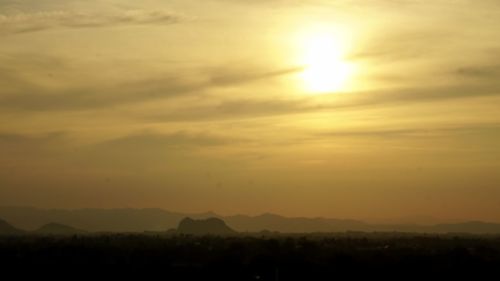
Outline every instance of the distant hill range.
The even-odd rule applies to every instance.
[[[86,231],[74,228],[70,226],[65,225],[56,223],[52,223],[46,224],[37,229],[33,231],[27,231],[19,229],[15,227],[9,223],[1,219],[0,220],[0,236],[21,235],[29,234],[42,235],[72,235],[83,234],[87,233]]]
[[[21,230],[16,228],[7,222],[1,219],[0,220],[0,235],[17,235],[22,234],[25,232]]]
[[[181,229],[186,229],[185,226],[193,227],[192,222],[184,221],[187,216],[195,222],[195,226],[205,223],[195,221],[200,220],[205,220],[209,218],[218,218],[217,222],[209,220],[209,227],[222,222],[229,229],[240,232],[247,232],[276,231],[284,233],[331,232],[359,231],[370,232],[394,232],[448,233],[495,234],[500,234],[500,224],[477,221],[458,223],[447,223],[428,225],[406,224],[391,224],[367,223],[362,221],[324,218],[305,218],[297,217],[291,218],[273,214],[265,214],[257,216],[238,215],[234,216],[220,216],[212,212],[196,214],[191,214],[172,212],[160,209],[79,209],[75,210],[53,209],[42,209],[26,207],[0,207],[0,218],[4,219],[13,225],[0,220],[0,233],[23,232],[15,227],[40,233],[40,231],[59,232],[69,232],[81,230],[92,232],[129,232],[162,231],[177,228],[182,221],[184,222]],[[59,224],[39,228],[44,224],[50,224],[55,221]],[[72,226],[70,230],[60,225]]]
[[[218,218],[211,218],[196,220],[189,218],[185,218],[180,222],[176,231],[181,234],[204,235],[210,234],[211,235],[230,235],[238,233],[226,225],[224,221]]]
[[[77,229],[73,227],[57,223],[50,223],[44,225],[38,229],[33,232],[34,234],[45,235],[74,235],[83,234],[87,233],[87,232],[83,230]]]

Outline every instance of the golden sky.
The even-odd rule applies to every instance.
[[[223,214],[255,214],[271,212],[292,216],[318,216],[348,218],[386,218],[422,215],[448,219],[500,220],[500,2],[495,0],[369,0],[171,0],[0,0],[0,205],[24,205],[53,208],[111,207],[155,207],[188,212],[214,211]]]

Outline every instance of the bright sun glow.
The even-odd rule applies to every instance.
[[[305,68],[301,75],[306,85],[307,90],[313,93],[326,93],[344,90],[349,79],[353,75],[354,68],[352,64],[344,60],[346,46],[332,34],[327,32],[317,32],[308,34],[303,39],[303,63]]]

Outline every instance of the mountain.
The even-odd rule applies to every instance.
[[[50,223],[44,225],[35,231],[34,232],[35,234],[46,235],[75,235],[88,233],[86,231],[74,228],[70,226],[65,225],[56,223]]]
[[[429,227],[433,230],[429,232],[438,232],[459,233],[485,234],[500,234],[500,224],[491,223],[487,223],[479,221],[472,221],[470,222],[459,223],[449,224],[440,224]]]
[[[188,217],[182,220],[179,224],[178,229],[177,227],[177,232],[182,234],[203,235],[211,234],[212,235],[227,235],[236,234],[236,231],[227,226],[225,222],[218,218],[211,218],[196,220],[192,219]]]
[[[466,233],[483,234],[500,233],[500,224],[475,221],[471,222],[427,224],[395,223],[367,223],[363,221],[325,218],[287,217],[269,213],[256,216],[239,215],[231,216],[221,216],[211,212],[195,214],[180,213],[159,209],[79,209],[73,210],[51,209],[41,209],[26,207],[0,207],[0,217],[23,229],[36,229],[41,224],[47,224],[53,222],[72,226],[77,229],[82,229],[92,232],[138,232],[151,231],[158,232],[176,228],[183,219],[187,217],[196,220],[211,218],[217,218],[224,221],[232,229],[239,232],[259,232],[265,230],[272,232],[278,231],[284,233],[329,232],[361,231],[368,232],[395,232],[442,233]]]
[[[93,232],[132,232],[155,231],[163,231],[169,228],[175,228],[182,219],[187,216],[198,218],[197,215],[177,213],[159,209],[77,209],[73,210],[57,209],[43,209],[28,207],[0,207],[0,216],[20,227],[26,229],[36,229],[42,224],[46,224],[54,222]]]
[[[434,225],[441,224],[458,223],[462,222],[460,220],[456,220],[444,219],[437,217],[431,216],[417,215],[409,216],[403,216],[388,218],[381,218],[375,219],[374,218],[363,220],[371,224],[388,225]]]
[[[7,222],[1,219],[0,220],[0,235],[17,235],[22,234],[25,232],[21,230],[16,228]]]
[[[278,231],[287,233],[310,232],[337,232],[349,230],[354,231],[365,231],[370,227],[361,221],[320,218],[306,218],[302,217],[290,218],[268,213],[254,217],[242,215],[224,217],[223,219],[231,226],[240,231],[251,232],[258,232],[263,230]]]

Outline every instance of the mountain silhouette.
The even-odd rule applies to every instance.
[[[169,228],[175,228],[182,219],[186,217],[201,218],[196,215],[181,213],[170,212],[166,210],[150,208],[148,209],[133,209],[129,208],[113,209],[96,209],[92,208],[80,209],[44,209],[29,207],[0,207],[0,217],[3,218],[24,229],[37,229],[40,225],[54,222],[93,232],[132,232],[155,231],[162,231]]]
[[[153,231],[158,232],[176,228],[183,219],[188,217],[194,220],[204,220],[208,218],[217,218],[226,223],[228,227],[239,232],[252,232],[257,233],[264,230],[272,232],[293,233],[358,231],[363,232],[394,232],[437,233],[463,233],[486,234],[500,234],[500,224],[477,221],[434,224],[400,223],[368,223],[356,220],[328,218],[288,217],[268,213],[255,216],[240,215],[228,216],[221,216],[211,212],[195,214],[173,212],[161,209],[76,209],[72,210],[58,209],[42,209],[27,207],[0,207],[0,217],[10,222],[21,229],[36,229],[42,224],[55,222],[91,232],[136,232]],[[15,228],[17,232],[22,231]]]
[[[70,226],[56,223],[50,223],[44,225],[38,229],[34,232],[35,234],[48,235],[71,235],[84,234],[87,232]]]
[[[241,215],[225,217],[223,219],[231,226],[240,231],[253,232],[258,232],[264,230],[276,231],[288,233],[322,232],[340,232],[348,230],[353,231],[362,231],[366,230],[370,227],[363,222],[354,220],[348,220],[324,218],[287,217],[268,213],[256,216],[251,216]]]
[[[472,221],[468,222],[451,224],[439,224],[430,227],[434,232],[463,233],[486,234],[496,234],[500,233],[500,224],[492,223],[487,223],[479,221]]]
[[[0,220],[0,235],[17,235],[22,234],[25,232],[21,230],[16,228],[7,222],[1,219]]]
[[[212,235],[228,235],[237,233],[232,229],[226,225],[224,221],[218,218],[211,218],[196,220],[187,217],[182,220],[179,224],[178,229],[177,227],[177,232],[182,234],[203,235],[211,234]]]

